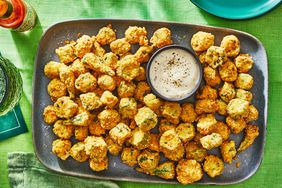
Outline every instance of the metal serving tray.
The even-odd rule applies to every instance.
[[[239,39],[241,43],[241,53],[248,53],[252,55],[255,62],[254,66],[250,72],[254,77],[254,86],[251,90],[253,94],[253,103],[258,109],[260,114],[258,120],[254,123],[259,126],[260,134],[250,148],[239,155],[237,160],[230,164],[225,164],[225,169],[223,174],[215,178],[210,178],[205,174],[201,181],[196,184],[231,184],[238,183],[247,179],[253,175],[260,166],[263,156],[264,146],[266,135],[267,109],[268,97],[268,67],[267,56],[264,48],[260,41],[253,36],[247,33],[235,30],[223,28],[196,25],[180,23],[152,21],[134,20],[93,19],[84,19],[82,20],[75,20],[60,22],[50,27],[43,35],[39,44],[37,56],[35,60],[33,87],[33,112],[32,114],[33,142],[36,154],[41,163],[49,169],[64,174],[82,177],[102,179],[140,182],[163,183],[177,183],[177,180],[167,180],[137,172],[133,168],[123,164],[120,158],[109,155],[109,166],[108,170],[101,172],[95,172],[90,169],[88,162],[80,163],[70,157],[65,161],[60,160],[59,158],[52,154],[51,149],[52,141],[57,138],[52,131],[52,126],[46,125],[43,120],[42,114],[45,106],[51,103],[50,98],[47,93],[47,86],[49,79],[44,74],[44,65],[51,60],[59,61],[55,53],[55,49],[62,45],[65,40],[77,39],[77,33],[92,35],[96,35],[99,29],[104,26],[111,24],[117,31],[118,38],[122,38],[126,29],[130,26],[145,26],[148,32],[148,37],[151,37],[153,32],[160,27],[168,27],[172,32],[172,37],[173,43],[185,46],[191,48],[190,43],[191,36],[196,32],[200,30],[213,33],[215,36],[215,44],[219,45],[224,35],[232,34],[236,35]],[[231,138],[235,140],[237,147],[243,136],[243,134],[238,135],[231,135]],[[240,169],[235,167],[236,161],[241,163]],[[210,153],[219,154],[219,150],[214,150]],[[136,50],[136,45],[132,50]]]

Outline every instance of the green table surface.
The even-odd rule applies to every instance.
[[[233,21],[219,18],[211,15],[197,8],[188,0],[100,0],[50,0],[46,1],[38,0],[30,0],[38,15],[38,21],[36,26],[31,32],[25,33],[12,32],[6,29],[0,28],[0,50],[4,56],[10,59],[19,69],[23,78],[24,87],[24,93],[20,103],[29,132],[0,142],[0,187],[4,188],[9,186],[7,174],[7,153],[13,151],[33,151],[31,123],[31,109],[33,66],[39,40],[43,32],[51,25],[58,22],[70,19],[85,18],[115,18],[138,19],[169,21],[174,21],[197,24],[226,27],[241,30],[249,33],[261,40],[266,49],[269,60],[269,105],[266,146],[264,157],[262,164],[256,174],[249,179],[240,184],[229,186],[230,187],[282,187],[282,147],[282,117],[280,109],[282,105],[282,76],[281,72],[282,60],[282,55],[281,51],[282,45],[282,6],[276,8],[272,11],[263,16],[254,19],[243,21]],[[148,188],[155,187],[172,187],[172,185],[164,185],[124,182],[117,182],[122,187],[144,187]],[[201,187],[192,184],[190,187]],[[175,187],[181,187],[181,185],[176,185]]]

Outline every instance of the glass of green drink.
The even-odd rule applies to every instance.
[[[22,79],[18,69],[7,59],[3,57],[2,56],[0,52],[0,116],[1,116],[13,109],[18,102],[21,96],[22,90]]]

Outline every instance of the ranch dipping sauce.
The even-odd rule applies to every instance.
[[[199,64],[193,55],[184,49],[177,47],[173,47],[165,49],[156,54],[151,61],[149,72],[149,76],[152,87],[162,96],[173,100],[180,100],[187,97],[192,93],[199,84],[201,80],[201,72]]]

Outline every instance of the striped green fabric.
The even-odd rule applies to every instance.
[[[120,188],[117,184],[110,181],[96,180],[95,181],[88,179],[83,179],[75,177],[58,174],[48,171],[37,159],[33,153],[22,152],[18,153],[8,153],[8,168],[10,183],[11,187],[16,188],[60,188],[104,188]]]

